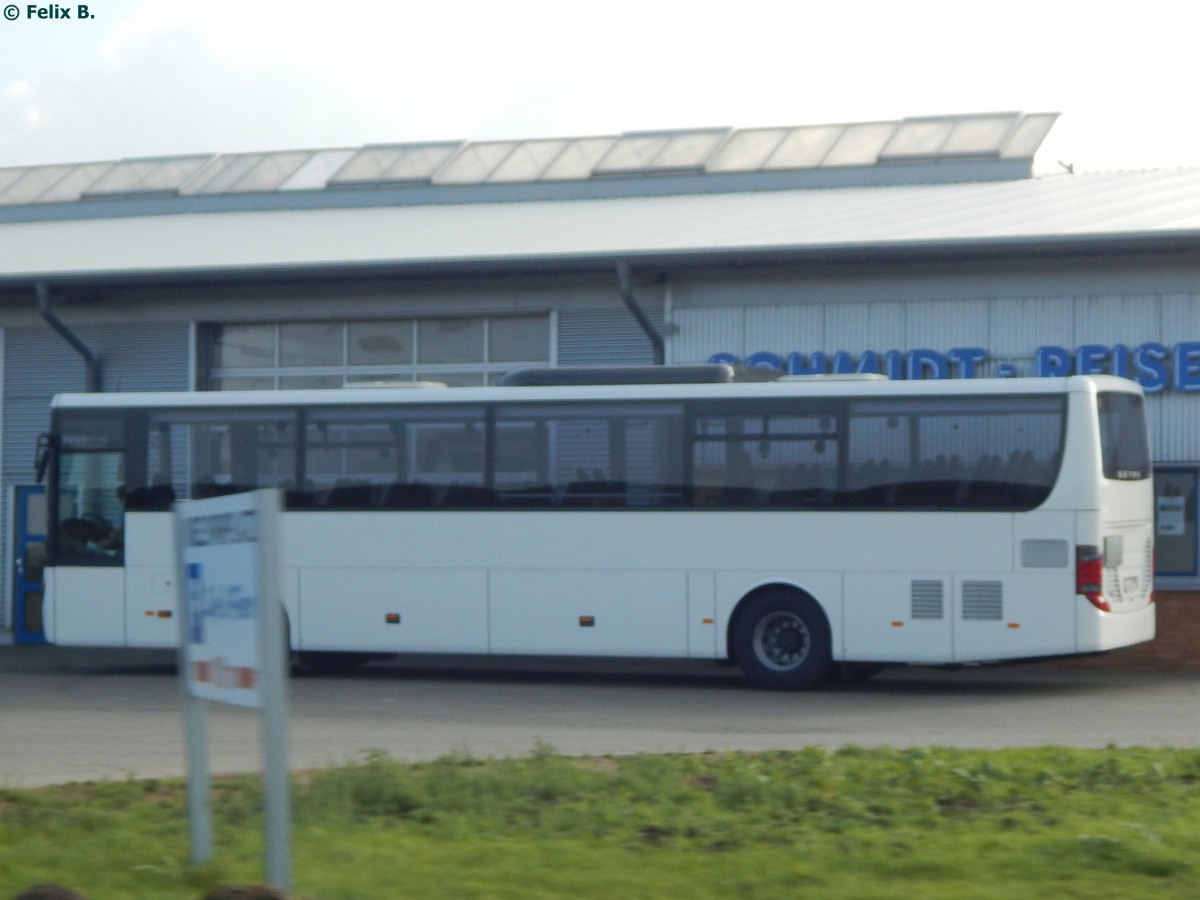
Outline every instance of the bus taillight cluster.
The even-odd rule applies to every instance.
[[[1076,593],[1084,595],[1097,609],[1111,613],[1111,606],[1103,595],[1103,556],[1096,546],[1080,545],[1076,549]]]

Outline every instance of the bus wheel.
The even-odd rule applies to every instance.
[[[820,607],[809,598],[786,590],[770,590],[750,600],[738,616],[731,637],[733,654],[750,682],[758,687],[776,689],[806,689],[821,682],[829,675],[831,659],[831,639],[829,625]]]

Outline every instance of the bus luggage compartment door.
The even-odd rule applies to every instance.
[[[595,656],[684,657],[688,656],[688,588],[686,572],[640,571],[502,570],[491,572],[491,650],[497,653]]]

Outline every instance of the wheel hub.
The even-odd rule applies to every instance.
[[[766,666],[777,671],[789,670],[800,664],[806,656],[810,645],[810,638],[807,626],[801,618],[791,613],[779,612],[762,620],[756,629],[754,637],[754,648],[759,660]]]

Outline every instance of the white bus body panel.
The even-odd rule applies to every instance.
[[[488,607],[487,572],[480,569],[352,567],[341,565],[319,566],[322,560],[313,559],[313,565],[284,568],[297,574],[299,587],[297,612],[294,617],[299,637],[298,648],[336,651],[488,653]],[[388,623],[388,615],[400,617],[396,623]]]
[[[125,593],[124,611],[127,646],[140,647],[175,647],[179,641],[179,622],[175,617],[177,604],[175,560],[174,517],[169,513],[143,513],[126,516],[125,526],[126,542]]]
[[[45,590],[44,621],[47,640],[60,645],[121,647],[126,645],[125,624],[125,569],[118,567],[48,567],[45,571]]]
[[[1155,609],[1152,603],[1137,610],[1118,614],[1098,612],[1081,596],[1077,601],[1081,613],[1078,619],[1078,630],[1077,645],[1089,651],[1100,651],[1114,649],[1154,639],[1156,632],[1156,620]]]
[[[805,591],[821,605],[830,621],[835,659],[928,663],[972,662],[1100,650],[1120,645],[1129,613],[1103,614],[1073,593],[1075,514],[1049,511],[1026,513],[899,513],[665,512],[627,514],[600,512],[533,512],[285,513],[283,519],[284,597],[295,647],[301,650],[654,656],[722,659],[727,653],[727,626],[739,602],[757,588],[781,583]],[[136,513],[127,516],[130,552],[127,568],[62,568],[50,571],[51,640],[63,644],[166,647],[178,642],[170,514]],[[1036,567],[1022,566],[1022,548],[1030,542],[1052,550]],[[897,561],[939,561],[945,568],[904,570]],[[1125,545],[1134,545],[1150,526],[1139,525]],[[1153,626],[1153,608],[1142,603],[1137,610]],[[1128,553],[1131,564],[1144,565],[1144,554]],[[472,568],[460,565],[468,552]]]
[[[687,580],[685,572],[654,571],[494,569],[490,576],[492,652],[507,654],[554,654],[563,655],[688,657]]]
[[[844,634],[843,659],[882,662],[944,662],[953,657],[954,625],[950,607],[950,575],[942,572],[848,572],[845,578],[845,592],[849,600],[844,606]]]

